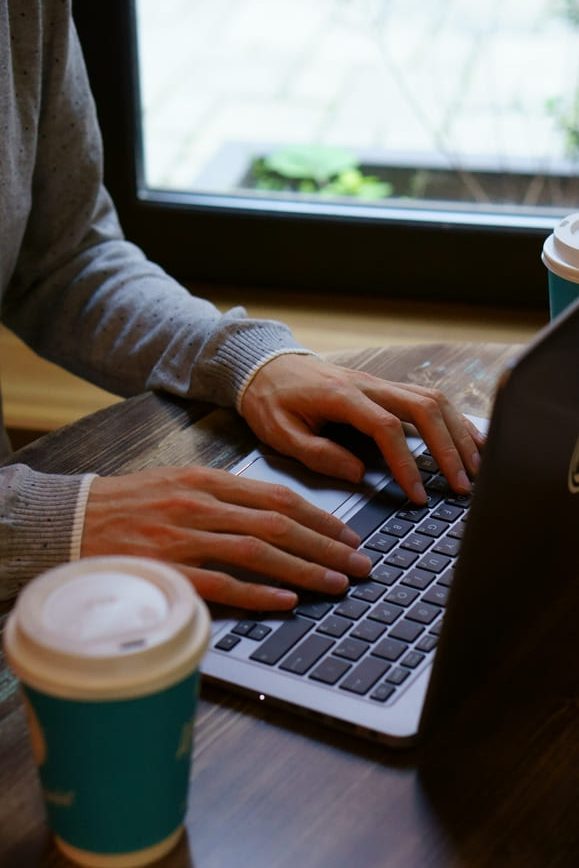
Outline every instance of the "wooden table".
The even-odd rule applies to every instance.
[[[459,721],[416,750],[400,753],[330,730],[319,723],[263,706],[206,684],[200,703],[186,836],[162,865],[204,868],[399,868],[470,866],[528,868],[579,866],[579,718],[576,701],[555,709],[543,709],[536,719],[524,709],[497,707],[468,723]],[[117,473],[163,464],[182,465],[195,462],[228,467],[255,443],[249,430],[233,413],[148,394],[125,401],[38,441],[15,456],[42,471]],[[44,823],[40,792],[25,729],[25,720],[13,679],[0,662],[0,865],[4,868],[68,865],[53,847]],[[339,360],[388,378],[441,387],[467,412],[486,416],[498,374],[517,349],[506,345],[430,344],[344,354]],[[0,608],[0,625],[9,607]]]

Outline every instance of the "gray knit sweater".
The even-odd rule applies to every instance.
[[[301,351],[288,329],[277,322],[249,320],[241,307],[221,315],[211,303],[194,297],[123,239],[112,204],[102,184],[101,141],[80,50],[66,0],[0,0],[0,293],[2,321],[44,357],[113,392],[126,396],[150,389],[163,389],[171,393],[231,405],[255,370],[275,353]],[[17,463],[0,469],[0,598],[13,596],[28,579],[54,564],[78,557],[89,477],[43,475]],[[10,452],[0,414],[0,459]]]

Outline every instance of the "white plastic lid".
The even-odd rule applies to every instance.
[[[51,637],[58,635],[60,647],[65,644],[86,656],[97,656],[111,654],[130,645],[136,646],[145,641],[155,641],[157,630],[169,617],[169,600],[160,588],[139,576],[116,572],[99,572],[82,576],[55,589],[44,600],[42,608],[38,613],[45,638],[50,642]]]
[[[579,212],[570,215],[561,220],[549,237],[545,240],[542,257],[545,265],[556,274],[570,281],[579,283]]]
[[[30,583],[20,596],[6,627],[6,649],[11,667],[24,682],[46,692],[73,698],[104,698],[141,695],[175,682],[197,667],[207,645],[210,629],[209,615],[205,606],[186,579],[177,571],[157,561],[127,557],[88,558],[51,570]]]

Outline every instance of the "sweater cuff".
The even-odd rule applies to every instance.
[[[17,464],[6,466],[0,470],[0,550],[3,554],[0,569],[0,600],[14,597],[26,583],[38,575],[55,566],[69,561],[72,554],[79,552],[86,501],[92,478],[84,475],[60,475],[39,473],[24,465]]]
[[[235,309],[222,316],[221,326],[205,349],[205,359],[197,372],[203,384],[202,392],[207,398],[223,405],[239,406],[241,393],[260,367],[280,353],[311,353],[295,339],[288,327],[275,321],[244,319],[242,310]]]
[[[80,553],[85,521],[86,509],[88,499],[93,481],[98,476],[95,474],[88,474],[83,477],[79,488],[75,512],[73,518],[73,522],[71,536],[69,560],[75,561],[80,559]]]

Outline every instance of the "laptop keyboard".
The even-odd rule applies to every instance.
[[[292,617],[275,629],[257,619],[242,619],[213,647],[228,654],[241,642],[248,640],[252,649],[249,658],[261,664],[381,703],[389,701],[423,669],[436,646],[471,497],[457,495],[452,492],[429,452],[423,452],[416,460],[429,498],[427,506],[419,507],[409,501],[397,483],[392,481],[346,523],[362,537],[361,550],[372,559],[373,566],[368,580],[353,582],[346,595],[339,599],[314,597],[303,601],[294,609]]]

